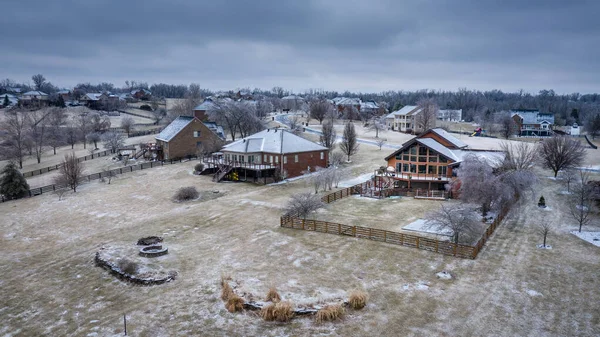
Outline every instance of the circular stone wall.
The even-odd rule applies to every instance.
[[[168,248],[161,245],[152,245],[154,246],[149,246],[141,248],[139,252],[139,255],[145,257],[154,257],[161,256],[167,254],[168,254]]]

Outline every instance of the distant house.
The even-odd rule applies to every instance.
[[[19,99],[19,104],[23,105],[24,106],[34,106],[32,105],[44,106],[48,104],[49,100],[49,95],[43,92],[39,91],[28,91],[20,96]]]
[[[195,117],[202,121],[207,121],[208,119],[208,114],[210,110],[215,108],[217,106],[216,105],[213,101],[213,99],[207,98],[200,104],[193,109]]]
[[[333,104],[335,105],[340,113],[344,112],[347,108],[352,107],[356,108],[359,112],[361,107],[361,102],[359,98],[337,97],[333,99],[332,100]]]
[[[438,120],[453,122],[460,122],[462,119],[462,109],[440,109],[438,112]]]
[[[80,98],[79,101],[89,108],[99,110],[107,110],[111,111],[117,108],[119,100],[119,96],[114,94],[106,93],[87,93]]]
[[[403,144],[401,148],[385,158],[389,169],[386,173],[393,172],[394,187],[405,188],[418,188],[432,190],[443,190],[446,184],[452,180],[454,170],[464,159],[469,154],[480,156],[493,162],[502,158],[503,153],[498,151],[491,151],[469,150],[467,145],[441,128],[433,128]]]
[[[318,167],[324,168],[328,166],[328,149],[318,144],[312,142],[283,129],[267,129],[224,146],[221,150],[225,162],[236,162],[256,164],[274,165],[287,172],[287,177],[295,177],[303,174],[303,171],[313,171]]]
[[[386,124],[391,130],[396,131],[410,133],[417,133],[423,131],[417,126],[417,122],[416,117],[421,113],[422,109],[417,106],[405,106],[399,110],[392,112],[385,117]]]
[[[70,101],[71,99],[71,94],[72,94],[70,90],[61,90],[57,92],[57,95],[62,97],[65,102]]]
[[[6,90],[7,92],[16,94],[20,94],[22,93],[22,89],[18,87],[7,87]]]
[[[537,110],[524,109],[522,110],[511,110],[511,116],[517,125],[518,127],[518,136],[524,136],[543,137],[552,136],[553,133],[552,128],[555,122],[553,114],[541,113]]]
[[[299,110],[305,102],[305,101],[302,97],[295,95],[289,95],[281,98],[282,104],[282,109],[285,111],[295,110]]]
[[[377,113],[378,113],[380,107],[379,106],[376,102],[372,100],[364,101],[360,100],[360,111],[365,114],[369,114],[373,115]]]
[[[570,128],[568,132],[571,136],[579,136],[580,134],[580,128],[577,123],[574,123]]]
[[[141,100],[146,100],[150,99],[152,94],[151,91],[141,88],[143,89],[136,89],[131,91],[130,94],[133,98]]]
[[[225,140],[221,127],[220,131],[215,125],[207,125],[197,118],[188,116],[179,116],[168,125],[156,138],[156,144],[159,148],[158,159],[166,160],[180,158],[197,154],[199,148],[204,146],[204,150],[218,150]],[[212,131],[217,128],[217,132]]]

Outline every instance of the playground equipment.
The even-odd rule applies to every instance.
[[[474,132],[469,136],[471,137],[476,136],[474,137],[479,137],[483,136],[484,132],[485,134],[485,129],[484,131],[481,127],[478,127],[478,128],[474,130]]]
[[[592,143],[589,139],[587,135],[585,135],[585,138],[588,143],[593,149],[597,149],[597,146]]]

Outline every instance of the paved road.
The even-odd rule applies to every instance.
[[[289,127],[289,114],[282,114],[280,115],[276,115],[275,118],[276,121]],[[363,139],[358,138],[358,143],[376,146],[379,146],[375,141]],[[305,131],[309,133],[320,135],[323,133],[318,130],[308,127],[304,127]],[[381,148],[399,149],[402,145],[392,144],[384,144]],[[339,135],[336,137],[338,141],[341,141],[343,137]]]

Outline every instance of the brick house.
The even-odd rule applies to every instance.
[[[192,155],[196,155],[200,146],[204,146],[204,150],[218,149],[225,141],[224,136],[221,131],[221,136],[216,132],[211,130],[212,126],[207,126],[197,118],[189,116],[179,116],[168,125],[156,138],[156,144],[159,150],[158,155],[158,160],[166,160],[180,158]]]
[[[403,144],[401,148],[385,158],[388,166],[387,172],[381,174],[390,175],[394,181],[394,187],[407,188],[418,188],[430,190],[443,190],[446,184],[453,179],[453,170],[470,154],[478,156],[494,161],[501,159],[504,153],[498,151],[492,151],[470,150],[466,144],[442,129],[434,128],[427,131]]]
[[[328,167],[328,149],[318,144],[312,142],[283,129],[267,129],[224,146],[221,150],[225,162],[238,162],[242,163],[272,165],[278,167],[287,172],[287,177],[295,177],[303,174],[302,172],[307,170],[314,171],[316,167]]]

